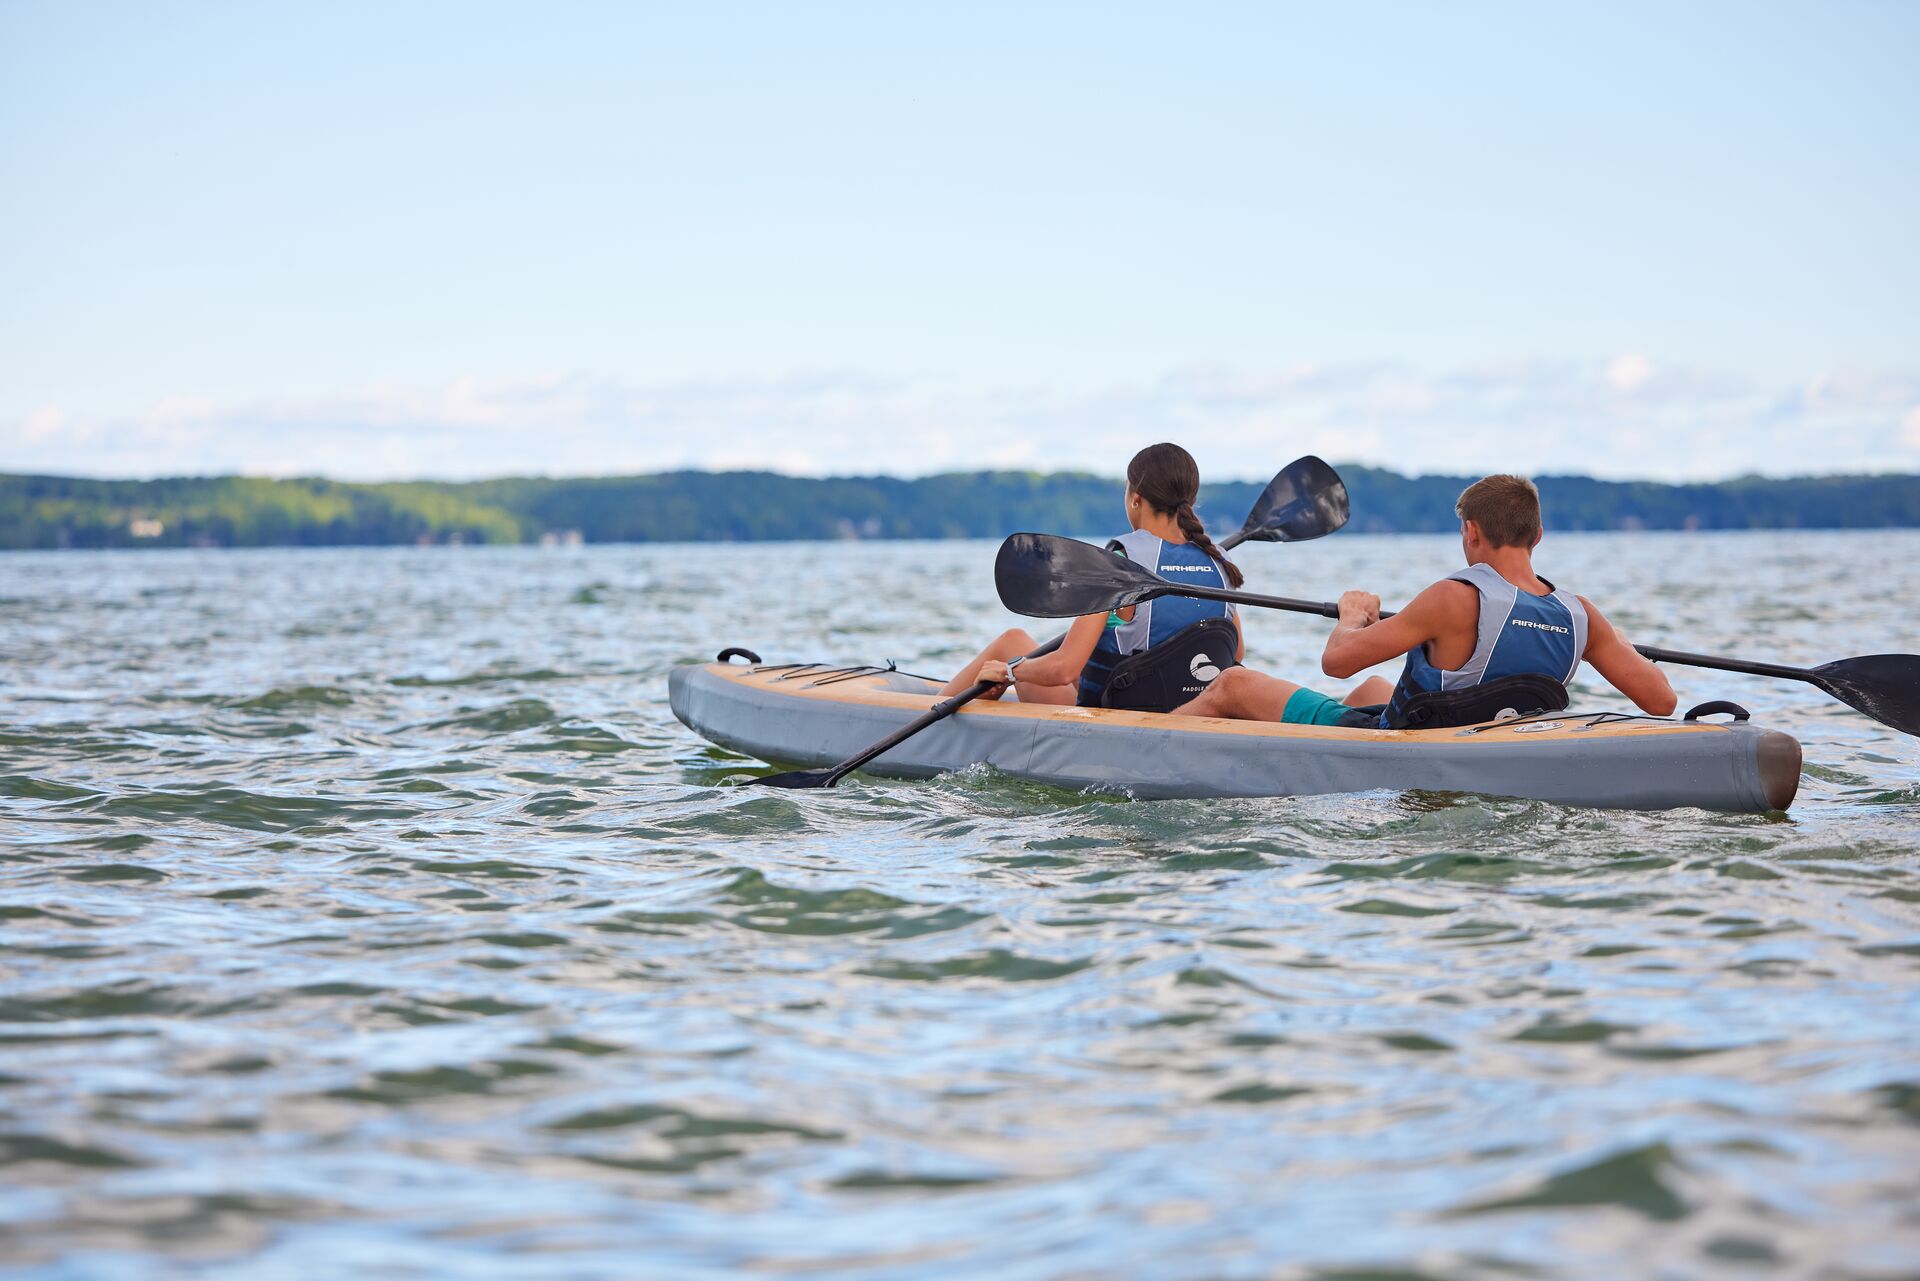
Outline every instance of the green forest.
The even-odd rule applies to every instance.
[[[0,549],[309,545],[510,544],[550,540],[604,542],[807,540],[861,538],[998,538],[1016,529],[1107,536],[1120,524],[1120,481],[1081,473],[978,472],[905,479],[887,477],[797,478],[769,472],[684,472],[588,479],[515,478],[463,483],[423,482],[360,484],[319,479],[179,478],[135,481],[0,474]],[[1579,476],[1539,477],[1549,528],[1566,530],[1671,529],[1848,529],[1920,526],[1920,476],[1880,475],[1777,479],[1753,477],[1708,484],[1603,481]],[[1454,529],[1453,502],[1470,476],[1407,476],[1381,469],[1345,465],[1356,531],[1440,532]],[[1263,482],[1222,482],[1203,489],[1200,511],[1217,530],[1235,527]]]

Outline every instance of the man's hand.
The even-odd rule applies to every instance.
[[[1379,621],[1381,601],[1377,595],[1357,590],[1351,590],[1343,593],[1338,602],[1339,623],[1349,626],[1370,626]]]
[[[977,677],[978,681],[999,685],[1009,684],[1013,679],[1006,662],[999,660],[987,660],[981,665]]]

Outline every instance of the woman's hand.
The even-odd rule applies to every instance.
[[[1005,685],[1011,683],[1013,678],[1005,661],[990,659],[982,663],[977,676],[977,680],[995,685]]]

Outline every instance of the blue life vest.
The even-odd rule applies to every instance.
[[[1379,723],[1385,729],[1397,723],[1408,699],[1417,693],[1464,689],[1509,676],[1531,674],[1546,676],[1563,684],[1571,680],[1585,652],[1588,628],[1587,613],[1577,596],[1548,584],[1551,592],[1540,596],[1520,589],[1483,562],[1448,577],[1474,587],[1480,595],[1477,639],[1470,659],[1457,670],[1445,671],[1432,666],[1423,643],[1406,653],[1403,671]]]
[[[1099,706],[1116,662],[1166,641],[1198,621],[1221,618],[1238,619],[1233,606],[1225,603],[1169,595],[1136,606],[1132,621],[1106,628],[1082,671],[1078,685],[1078,701],[1081,706]],[[1189,543],[1170,543],[1146,531],[1136,530],[1113,541],[1128,559],[1167,580],[1198,586],[1225,588],[1230,586],[1217,561]]]

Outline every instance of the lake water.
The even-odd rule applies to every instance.
[[[668,670],[741,643],[773,660],[885,658],[943,674],[1002,626],[986,544],[878,545],[9,554],[0,570],[0,1263],[45,1278],[1211,1277],[1887,1277],[1920,1275],[1920,747],[1795,684],[1673,668],[1683,704],[1732,697],[1805,743],[1807,778],[1790,816],[1599,813],[1510,800],[1389,793],[1207,804],[1080,796],[973,772],[918,785],[857,777],[830,794],[734,787],[754,766],[701,743],[666,708]],[[1920,534],[1558,536],[1542,547],[1543,572],[1597,599],[1640,641],[1798,663],[1919,646]],[[1251,589],[1326,599],[1353,584],[1397,602],[1456,563],[1451,539],[1341,536],[1312,546],[1242,548]],[[1286,674],[1315,673],[1323,621],[1250,614],[1251,661]],[[1620,706],[1587,684],[1578,705]]]

